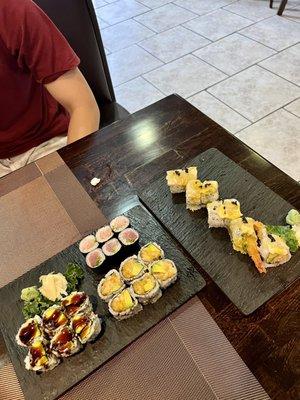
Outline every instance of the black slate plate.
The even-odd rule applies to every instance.
[[[207,211],[203,209],[194,213],[185,209],[185,194],[171,195],[164,175],[148,188],[140,194],[140,198],[174,236],[210,276],[235,305],[247,316],[271,298],[274,294],[279,293],[300,276],[300,250],[293,256],[289,262],[281,266],[268,270],[267,274],[259,274],[249,258],[245,255],[233,251],[226,229],[209,229],[207,222]],[[236,198],[240,201],[242,210],[245,216],[250,216],[269,224],[285,224],[285,216],[292,207],[291,205],[238,165],[216,149],[210,149],[188,162],[187,166],[197,166],[200,179],[218,180],[221,198]]]
[[[127,212],[133,227],[139,231],[141,236],[140,241],[142,245],[150,241],[155,241],[160,244],[165,251],[167,257],[173,259],[178,268],[179,278],[176,283],[165,291],[161,299],[153,305],[148,305],[137,315],[127,320],[118,322],[110,316],[107,305],[98,298],[96,288],[103,274],[96,274],[87,269],[83,255],[79,252],[77,244],[71,246],[9,284],[0,290],[0,327],[23,392],[26,400],[52,400],[59,396],[99,367],[189,299],[205,286],[205,281],[178,248],[176,243],[144,208],[137,206]],[[17,345],[14,339],[19,327],[24,321],[21,311],[22,303],[19,299],[21,288],[37,284],[39,276],[53,271],[64,272],[67,262],[77,262],[85,269],[86,273],[80,289],[85,291],[90,296],[97,314],[104,316],[105,330],[102,336],[93,343],[87,345],[82,352],[65,360],[53,370],[40,375],[25,370],[23,361],[27,350]],[[112,264],[112,268],[117,266]]]

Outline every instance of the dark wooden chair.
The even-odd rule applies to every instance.
[[[280,15],[281,16],[284,10],[288,0],[281,0],[277,14],[278,15]],[[274,7],[273,6],[273,0],[270,0],[270,8]]]

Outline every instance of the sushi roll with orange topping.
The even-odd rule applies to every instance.
[[[68,357],[76,353],[81,349],[81,345],[74,332],[70,327],[66,326],[58,330],[57,332],[51,340],[50,345],[50,349],[53,354],[58,357],[62,357],[63,358]]]
[[[218,187],[218,182],[214,181],[206,181],[202,182],[199,180],[192,180],[187,183],[186,190],[186,208],[192,211],[198,210],[206,206],[210,202],[218,200],[219,196]]]
[[[125,288],[125,285],[123,280],[120,274],[117,270],[113,269],[112,269],[105,275],[103,279],[101,279],[98,285],[97,289],[99,297],[103,300],[107,302],[114,296],[120,292]]]
[[[84,344],[91,341],[95,340],[98,335],[100,334],[101,330],[101,321],[98,315],[94,313],[88,314],[76,314],[71,320],[71,326],[73,330],[77,336],[81,344]]]
[[[25,369],[30,370],[37,372],[45,372],[53,369],[59,364],[60,360],[53,354],[47,351],[45,344],[40,340],[35,340],[32,344],[29,349],[28,355],[26,357],[24,361],[25,363]]]
[[[164,252],[160,246],[156,243],[154,242],[150,242],[142,247],[139,252],[138,255],[138,259],[144,263],[144,264],[148,265],[154,262],[163,258],[164,258]]]
[[[71,317],[77,313],[83,313],[83,312],[87,313],[92,311],[92,305],[90,301],[88,296],[83,292],[72,292],[72,293],[64,298],[61,302],[61,304],[64,309],[65,314],[69,317]]]
[[[126,319],[136,314],[142,310],[141,304],[139,304],[138,300],[134,297],[129,288],[127,288],[115,296],[109,301],[108,305],[110,313],[118,320]]]
[[[226,200],[214,201],[207,204],[208,218],[208,223],[210,228],[213,227],[217,228],[220,227],[227,227],[231,221],[236,219],[242,217],[242,214],[240,208],[240,204],[238,200],[234,199],[224,199]]]
[[[158,282],[161,288],[165,289],[172,284],[177,280],[177,269],[173,261],[168,259],[162,259],[151,264],[149,271],[155,278]]]
[[[146,269],[146,265],[140,260],[139,261],[137,257],[138,256],[134,255],[132,256],[127,258],[121,263],[119,271],[120,273],[121,278],[127,283],[129,283],[133,280],[143,275]]]
[[[43,326],[45,330],[49,336],[53,336],[57,330],[64,326],[68,324],[68,319],[61,306],[57,305],[54,305],[45,310],[42,316]]]
[[[166,176],[167,183],[170,189],[171,193],[181,193],[186,191],[186,188],[187,184],[190,180],[194,180],[197,179],[197,167],[190,167],[183,169],[171,170],[167,171]]]
[[[162,290],[161,292],[160,286],[158,282],[153,275],[147,272],[140,278],[136,279],[132,282],[130,287],[133,294],[138,300],[143,305],[151,303],[152,304],[156,302],[162,295]]]

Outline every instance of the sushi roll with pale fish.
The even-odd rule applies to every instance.
[[[88,235],[80,241],[79,245],[79,249],[82,253],[86,254],[94,250],[98,247],[99,244],[96,239],[94,235]]]
[[[196,180],[197,178],[197,167],[190,167],[183,169],[171,170],[167,171],[166,176],[167,183],[170,189],[171,193],[181,193],[186,191],[186,187],[188,182],[191,180]]]
[[[108,257],[112,257],[118,255],[122,247],[122,246],[118,239],[114,238],[108,241],[103,245],[102,250],[105,256]]]
[[[50,349],[55,356],[64,358],[72,355],[76,353],[81,349],[81,345],[78,339],[75,335],[75,333],[70,327],[66,326],[60,329],[53,337],[50,342]]]
[[[130,222],[129,218],[123,215],[122,215],[115,218],[110,222],[110,226],[114,233],[119,233],[130,226]]]
[[[95,236],[97,241],[102,244],[111,239],[114,235],[114,233],[109,225],[105,225],[107,226],[102,227],[99,229],[97,231]]]
[[[98,315],[94,313],[88,314],[77,314],[72,318],[71,322],[71,326],[73,330],[82,344],[92,341],[100,334],[101,330],[101,321]]]
[[[77,313],[87,313],[92,311],[92,305],[90,301],[88,296],[83,292],[72,292],[72,293],[63,299],[61,303],[66,315],[70,317]]]
[[[119,271],[122,279],[127,283],[129,283],[133,280],[138,278],[143,275],[146,269],[146,265],[140,260],[139,261],[137,257],[138,256],[134,255],[132,256],[127,258],[121,263]]]
[[[27,321],[22,324],[16,336],[16,342],[21,346],[26,347],[30,346],[33,342],[34,341],[38,339],[43,339],[43,323],[41,318],[37,315],[32,318],[28,319]]]
[[[103,279],[101,279],[98,285],[97,289],[99,297],[103,300],[107,302],[115,295],[122,291],[125,287],[124,281],[121,277],[120,273],[116,270],[112,269],[105,275]]]
[[[154,262],[163,258],[164,258],[164,252],[160,246],[158,244],[154,242],[150,242],[142,247],[139,252],[138,255],[138,259],[144,263],[144,264],[148,265]]]
[[[210,228],[213,227],[217,228],[220,227],[227,227],[231,221],[236,219],[242,217],[242,214],[240,208],[240,204],[238,200],[234,199],[224,199],[226,200],[214,201],[207,204],[208,218],[208,223]]]
[[[35,340],[32,344],[29,349],[28,355],[24,359],[26,369],[38,372],[45,372],[53,369],[59,364],[60,360],[53,354],[48,352],[43,342],[39,340]]]
[[[202,182],[199,180],[192,180],[187,183],[186,190],[186,208],[195,211],[200,209],[206,206],[210,202],[218,200],[219,196],[218,187],[218,181],[206,181]]]
[[[118,238],[121,243],[126,247],[132,246],[138,242],[139,238],[139,234],[135,229],[131,228],[126,228],[126,229],[119,233]]]
[[[153,275],[147,272],[141,277],[137,279],[132,282],[130,287],[133,294],[138,300],[141,304],[146,305],[144,304],[154,303],[162,296],[162,292],[160,286],[158,282]]]
[[[156,279],[162,289],[165,289],[172,284],[177,280],[177,273],[178,275],[177,269],[173,261],[168,259],[164,259],[155,262],[150,266],[149,271]]]
[[[115,296],[109,301],[108,306],[110,312],[117,320],[121,320],[126,319],[136,314],[142,310],[142,306],[141,305],[131,292],[129,288],[127,288]]]
[[[43,326],[45,330],[45,331],[48,335],[53,336],[57,330],[64,326],[68,324],[68,319],[61,306],[57,305],[53,305],[43,312],[42,316]]]
[[[106,258],[104,254],[101,249],[97,248],[96,249],[92,251],[86,255],[86,264],[91,268],[97,268],[101,266],[104,262]]]

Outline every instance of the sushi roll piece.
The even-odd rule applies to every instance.
[[[126,228],[126,229],[119,233],[118,238],[122,245],[126,247],[126,248],[131,247],[138,243],[139,237],[139,233],[135,230],[132,228]]]
[[[71,322],[71,326],[73,330],[77,336],[81,344],[85,344],[86,343],[94,340],[100,334],[101,330],[101,321],[98,315],[94,313],[87,314],[77,314],[72,318]]]
[[[110,222],[110,226],[113,232],[118,233],[119,233],[130,226],[130,222],[129,218],[123,215],[122,215],[115,218]]]
[[[114,236],[114,233],[109,225],[107,225],[98,229],[95,236],[97,241],[101,244],[106,242]]]
[[[144,263],[144,264],[148,265],[154,262],[163,258],[164,258],[164,252],[160,246],[158,244],[154,242],[150,242],[142,247],[139,252],[138,255],[138,259]]]
[[[64,309],[65,313],[68,317],[72,317],[74,314],[79,313],[87,313],[92,311],[92,305],[90,301],[88,296],[83,292],[72,292],[71,294],[67,296],[62,300],[61,304]]]
[[[94,250],[98,247],[99,244],[96,239],[94,235],[88,235],[80,241],[79,245],[79,249],[82,253],[86,254]]]
[[[183,169],[171,170],[167,171],[166,175],[167,185],[169,186],[171,193],[181,193],[186,191],[186,187],[188,182],[192,180],[196,180],[197,178],[197,167],[191,167]]]
[[[129,288],[127,288],[115,296],[109,301],[108,306],[110,312],[114,317],[115,319],[120,320],[126,319],[136,314],[142,310],[142,306],[135,297],[134,297]]]
[[[121,277],[120,273],[116,270],[112,269],[105,275],[103,279],[101,279],[98,285],[97,289],[99,297],[103,300],[107,302],[115,295],[122,291],[125,287],[124,281]]]
[[[57,330],[64,326],[68,324],[68,319],[64,312],[63,311],[62,307],[58,305],[53,305],[43,312],[42,316],[43,326],[45,330],[45,331],[49,336],[53,336]]]
[[[146,269],[146,265],[140,260],[137,259],[139,258],[135,255],[125,259],[121,264],[119,270],[121,278],[127,283],[129,283],[135,279],[139,278],[141,276],[145,273]]]
[[[43,325],[41,317],[37,315],[32,318],[28,319],[27,321],[22,324],[16,336],[16,341],[20,346],[27,347],[31,345],[35,340],[39,339],[43,340]]]
[[[32,344],[29,349],[28,355],[24,359],[26,369],[38,372],[45,372],[54,369],[61,361],[53,354],[48,352],[46,348],[44,343],[40,340],[35,340]]]
[[[198,210],[206,206],[210,202],[218,200],[219,196],[218,187],[218,181],[206,181],[202,182],[199,180],[192,180],[187,183],[186,190],[186,208],[192,211]]]
[[[227,227],[232,220],[242,217],[242,214],[240,208],[240,204],[238,200],[234,199],[224,199],[226,200],[214,201],[207,204],[208,218],[208,223],[210,228],[214,227],[218,228],[219,227]]]
[[[114,238],[108,241],[103,245],[102,250],[105,256],[107,257],[111,257],[119,255],[121,250],[122,246],[118,239]]]
[[[149,271],[156,279],[162,289],[165,289],[176,281],[178,272],[176,267],[173,261],[168,259],[164,259],[155,262],[150,266]]]
[[[91,268],[97,268],[101,266],[104,262],[106,258],[104,254],[101,249],[97,248],[96,249],[92,251],[86,255],[86,264]]]
[[[81,344],[76,336],[74,331],[70,327],[66,326],[60,329],[54,336],[51,340],[50,345],[50,349],[55,356],[64,358],[72,355],[78,352],[81,348]]]
[[[150,303],[153,304],[162,296],[162,292],[160,286],[158,282],[153,275],[147,272],[141,277],[137,279],[132,282],[130,287],[133,294],[141,304],[145,305]]]

